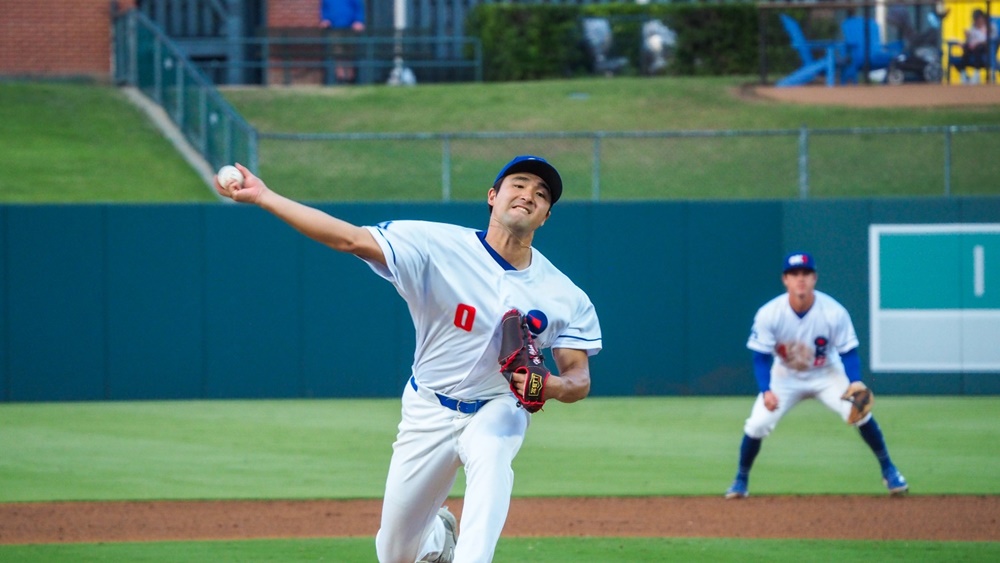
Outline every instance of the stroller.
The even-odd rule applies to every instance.
[[[644,74],[651,75],[660,74],[664,72],[668,66],[676,48],[676,33],[656,18],[645,22],[642,26],[641,68]]]
[[[587,49],[592,58],[592,66],[594,74],[602,74],[610,77],[620,72],[628,63],[628,59],[624,57],[608,57],[613,45],[612,31],[609,20],[605,18],[584,18],[582,22],[584,37]]]
[[[886,17],[887,22],[897,27],[903,39],[905,47],[903,52],[898,55],[891,61],[887,70],[886,80],[889,84],[898,85],[907,82],[917,82],[940,83],[943,75],[941,62],[942,56],[942,37],[941,32],[942,22],[948,11],[941,12],[933,11],[926,13],[927,28],[919,32],[914,27],[910,20],[909,13],[904,7],[897,6],[890,9]]]

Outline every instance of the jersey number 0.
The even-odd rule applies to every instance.
[[[476,312],[475,308],[471,306],[463,304],[459,304],[456,310],[454,321],[455,326],[468,332],[472,331],[474,321]]]

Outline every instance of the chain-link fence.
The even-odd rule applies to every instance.
[[[792,129],[767,130],[411,133],[257,133],[156,26],[138,11],[130,11],[114,19],[115,75],[117,83],[133,85],[161,106],[213,169],[238,160],[257,172],[262,165],[269,180],[293,198],[319,200],[376,200],[444,201],[481,199],[499,161],[515,154],[538,153],[556,162],[566,181],[565,199],[604,201],[639,199],[770,198],[974,195],[998,193],[995,170],[989,165],[1000,150],[1000,126],[937,126],[894,128]]]
[[[114,39],[114,78],[116,83],[135,86],[146,96],[161,106],[190,143],[215,170],[224,164],[239,161],[257,170],[257,133],[219,93],[213,84],[177,49],[172,41],[144,15],[135,9],[115,17],[113,24]]]
[[[564,199],[603,201],[645,199],[791,198],[982,195],[998,193],[995,170],[987,164],[1000,146],[1000,125],[811,129],[595,132],[411,133],[392,134],[374,133],[261,133],[262,164],[269,179],[292,196],[317,200],[395,199],[404,200],[481,200],[499,161],[515,154],[538,153],[556,163],[565,181]]]

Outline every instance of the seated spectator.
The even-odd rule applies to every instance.
[[[994,56],[989,47],[989,41],[997,39],[997,26],[988,19],[985,13],[980,9],[976,9],[973,14],[973,25],[965,31],[965,40],[962,46],[963,51],[961,57],[952,57],[952,62],[960,73],[961,83],[966,84],[979,82],[980,74],[977,69],[989,68],[990,64],[989,57]],[[970,68],[974,69],[971,74],[969,72]]]

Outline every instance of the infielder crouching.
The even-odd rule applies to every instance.
[[[747,346],[754,354],[753,367],[760,392],[745,423],[737,475],[725,495],[728,500],[748,497],[749,474],[764,438],[770,434],[784,415],[802,400],[816,398],[847,422],[852,414],[852,404],[843,398],[848,389],[863,388],[858,350],[859,341],[847,310],[832,297],[815,289],[817,274],[811,254],[798,252],[785,256],[782,281],[788,291],[766,303],[756,313]],[[893,496],[908,492],[908,484],[892,462],[880,427],[869,412],[853,424],[878,459],[884,483]]]

